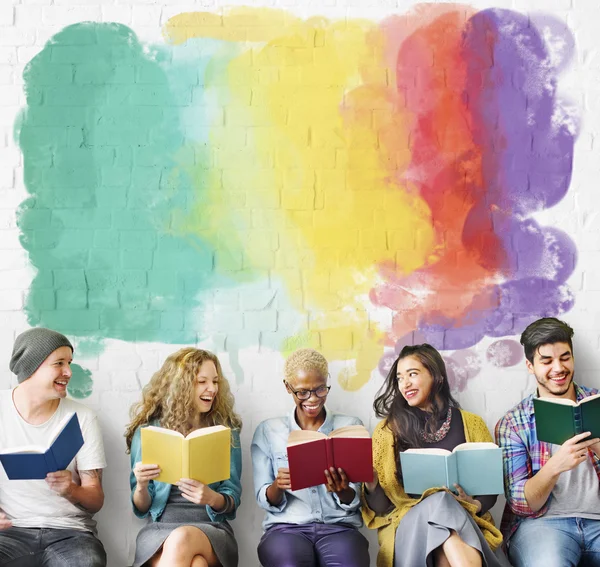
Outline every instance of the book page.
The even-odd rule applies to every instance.
[[[7,449],[0,451],[0,454],[42,454],[46,452],[47,448],[39,446],[31,445],[29,446],[24,446]]]
[[[489,442],[466,442],[468,443],[463,443],[456,446],[453,450],[453,452],[469,450],[477,450],[494,449],[499,447],[495,443]]]
[[[556,404],[572,406],[576,406],[579,405],[575,402],[567,398],[534,398],[537,400],[543,402],[553,403]]]
[[[294,430],[289,433],[287,444],[288,447],[321,439],[325,439],[328,437],[322,433],[317,431],[303,430]]]
[[[182,434],[176,431],[165,428],[164,428],[157,426],[148,426],[143,429],[167,435],[171,435],[179,437],[183,439],[184,437]]]
[[[600,398],[600,394],[595,394],[597,395],[590,396],[585,398],[579,402],[580,405],[597,399]]]
[[[410,454],[438,455],[445,456],[451,455],[451,451],[443,449],[437,448],[419,448],[415,449],[409,449],[401,453],[402,454],[406,453]]]
[[[206,435],[207,435],[221,431],[225,431],[229,429],[229,428],[222,425],[215,425],[217,426],[206,427],[195,430],[189,433],[185,438],[187,439],[191,439]]]
[[[328,437],[332,438],[337,437],[343,437],[366,438],[370,438],[370,435],[368,431],[364,426],[360,425],[352,425],[339,428],[331,432]]]

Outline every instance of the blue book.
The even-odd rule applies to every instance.
[[[48,473],[65,470],[82,447],[84,442],[78,418],[76,413],[69,413],[60,423],[55,434],[50,440],[49,447],[29,446],[13,448],[0,452],[0,461],[7,475],[10,480],[23,480],[44,479]]]
[[[502,454],[500,449],[495,443],[464,443],[455,447],[452,452],[442,449],[410,449],[400,453],[400,457],[404,489],[407,494],[421,494],[430,488],[439,487],[446,487],[456,492],[454,484],[460,485],[469,496],[478,496],[496,494],[502,494],[504,490],[503,481]]]

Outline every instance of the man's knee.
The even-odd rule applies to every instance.
[[[99,539],[89,533],[81,533],[83,534],[66,539],[50,545],[45,550],[44,555],[47,567],[69,567],[77,565],[79,567],[106,567],[107,561],[106,554],[103,546]]]
[[[24,560],[29,557],[33,560],[35,553],[35,544],[39,530],[13,527],[0,531],[0,565],[5,565],[10,561],[22,558]]]

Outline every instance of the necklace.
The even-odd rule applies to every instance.
[[[421,432],[421,437],[425,442],[430,443],[439,442],[445,438],[450,428],[451,423],[452,411],[449,407],[446,419],[441,426],[437,431],[433,433],[429,433],[424,431]]]

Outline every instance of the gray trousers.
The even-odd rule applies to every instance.
[[[106,567],[106,555],[102,543],[91,532],[69,529],[33,528],[11,527],[0,532],[0,567]]]

